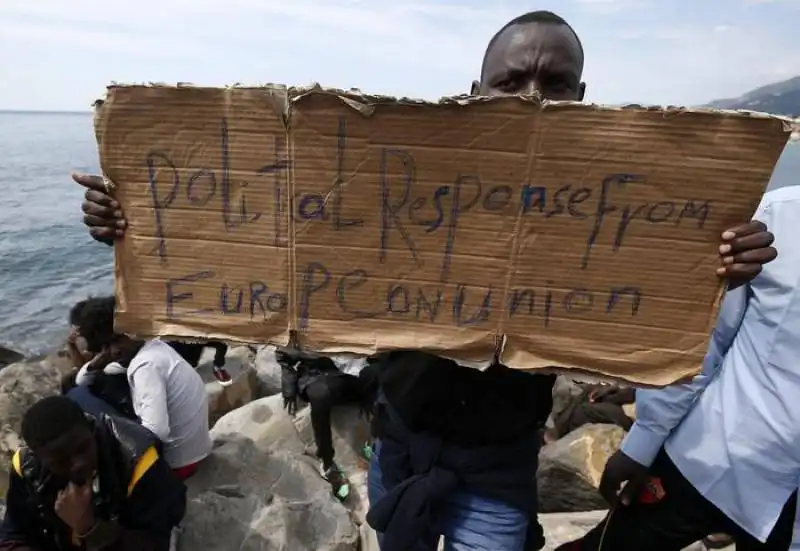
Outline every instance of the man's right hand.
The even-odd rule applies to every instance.
[[[108,193],[102,177],[94,175],[72,174],[73,180],[87,189],[82,207],[84,214],[84,224],[89,227],[90,233],[93,239],[110,245],[118,238],[123,237],[126,224],[123,213],[118,202],[111,197]]]
[[[289,347],[281,348],[277,348],[275,353],[276,361],[282,366],[289,367],[293,367],[304,358],[301,351],[297,349]]]
[[[283,396],[283,404],[284,408],[290,416],[294,417],[296,413],[297,409],[297,397],[291,397]]]
[[[626,506],[634,502],[647,483],[649,469],[631,458],[620,450],[609,458],[601,478],[599,490],[604,499],[612,506],[619,504]]]

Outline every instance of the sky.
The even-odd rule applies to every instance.
[[[471,80],[477,78],[483,53],[491,36],[511,18],[531,10],[550,9],[568,20],[581,37],[586,53],[587,100],[598,103],[630,103],[696,105],[718,98],[737,96],[757,86],[800,75],[800,52],[795,34],[800,16],[800,0],[226,0],[13,0],[0,3],[0,109],[88,111],[93,100],[104,96],[108,83],[187,82],[206,85],[282,83],[292,85],[320,84],[344,88],[358,87],[366,92],[431,99],[468,92]]]

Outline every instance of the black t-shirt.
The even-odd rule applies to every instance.
[[[186,489],[183,483],[175,477],[168,465],[162,458],[158,458],[137,483],[128,497],[122,502],[118,520],[123,529],[142,532],[155,542],[158,550],[168,550],[171,531],[184,516],[186,505]],[[74,546],[64,549],[57,547],[54,534],[58,534],[65,543],[71,540],[69,529],[53,512],[51,521],[43,522],[32,507],[28,487],[24,480],[12,469],[6,499],[6,512],[0,530],[0,551],[8,551],[29,548],[35,551],[62,551],[82,549]],[[42,502],[53,503],[55,497],[49,496]],[[45,531],[52,535],[45,538]]]
[[[449,444],[468,446],[481,446],[509,443],[519,438],[532,437],[543,426],[552,408],[552,389],[557,376],[526,373],[499,365],[495,365],[484,371],[459,366],[456,362],[422,352],[404,351],[384,354],[377,358],[382,363],[381,388],[386,398],[406,425],[415,432],[430,431]]]

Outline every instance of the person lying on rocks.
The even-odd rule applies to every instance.
[[[375,410],[376,435],[369,475],[369,524],[377,530],[382,551],[434,550],[443,536],[447,550],[526,551],[542,549],[544,543],[542,530],[537,520],[536,474],[541,431],[552,407],[553,375],[523,373],[489,361],[474,368],[418,351],[399,351],[382,358],[381,388]],[[490,96],[539,93],[545,99],[582,101],[585,87],[581,80],[585,56],[578,36],[568,23],[552,12],[535,11],[513,19],[491,39],[481,63],[481,78],[472,86],[472,94]],[[736,280],[749,280],[759,272],[763,264],[775,258],[771,235],[763,224],[754,222],[726,231],[718,276]],[[110,244],[123,237],[127,225],[123,211],[100,176],[73,175],[74,181],[88,189],[82,206],[84,221],[94,239]]]
[[[203,380],[194,368],[170,345],[159,339],[140,341],[115,333],[113,325],[116,298],[109,296],[94,299],[91,315],[86,314],[79,331],[87,342],[88,350],[104,360],[88,364],[78,375],[76,382],[79,386],[90,385],[101,370],[124,368],[130,390],[133,410],[143,426],[151,431],[164,443],[164,458],[182,480],[188,478],[196,472],[201,461],[208,456],[212,448],[208,422],[208,400]]]
[[[559,439],[582,426],[588,424],[611,424],[619,426],[627,432],[631,427],[634,421],[624,410],[623,406],[635,403],[635,389],[631,387],[623,387],[609,384],[589,385],[584,384],[582,393],[572,398],[565,409],[553,416],[554,426],[544,432],[544,442],[549,443]]]
[[[331,421],[332,408],[340,405],[361,403],[362,397],[362,389],[358,376],[365,364],[365,360],[341,356],[333,358],[304,352],[292,347],[287,347],[276,350],[276,358],[282,369],[282,394],[285,407],[290,415],[296,414],[298,397],[309,403],[311,421],[316,448],[316,455],[320,462],[320,473],[331,485],[333,493],[339,500],[345,500],[349,495],[349,481],[334,460],[335,452],[333,444]]]
[[[98,418],[84,413],[76,403],[62,395],[41,399],[32,405],[22,418],[21,435],[27,445],[14,453],[6,497],[6,510],[0,529],[0,551],[168,551],[172,529],[183,519],[186,507],[186,487],[173,474],[159,452],[160,444],[152,433],[130,420],[101,414]]]

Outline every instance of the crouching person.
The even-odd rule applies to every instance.
[[[102,414],[96,418],[84,413],[78,404],[64,396],[53,396],[35,403],[26,413],[22,422],[22,436],[28,447],[20,448],[13,457],[9,485],[6,497],[6,513],[0,529],[0,550],[7,551],[168,551],[170,543],[171,531],[182,519],[186,506],[186,490],[184,484],[175,477],[159,452],[159,442],[151,433],[132,421]]]
[[[127,378],[133,410],[141,424],[162,440],[165,460],[180,478],[185,480],[196,472],[201,461],[210,454],[212,447],[208,421],[208,400],[203,380],[193,367],[169,344],[159,339],[140,341],[114,332],[113,324],[116,299],[112,296],[98,299],[92,315],[87,316],[80,328],[80,334],[85,338],[89,350],[104,360],[92,363],[75,378],[78,385],[90,385],[100,370],[107,371],[112,365],[122,368]]]
[[[292,416],[296,412],[298,396],[309,403],[311,421],[322,477],[330,483],[334,496],[343,501],[349,496],[349,483],[334,459],[334,450],[331,423],[332,407],[361,402],[362,390],[358,374],[365,364],[365,360],[345,357],[333,358],[302,352],[290,347],[276,351],[276,358],[282,369],[282,391],[285,407]]]

